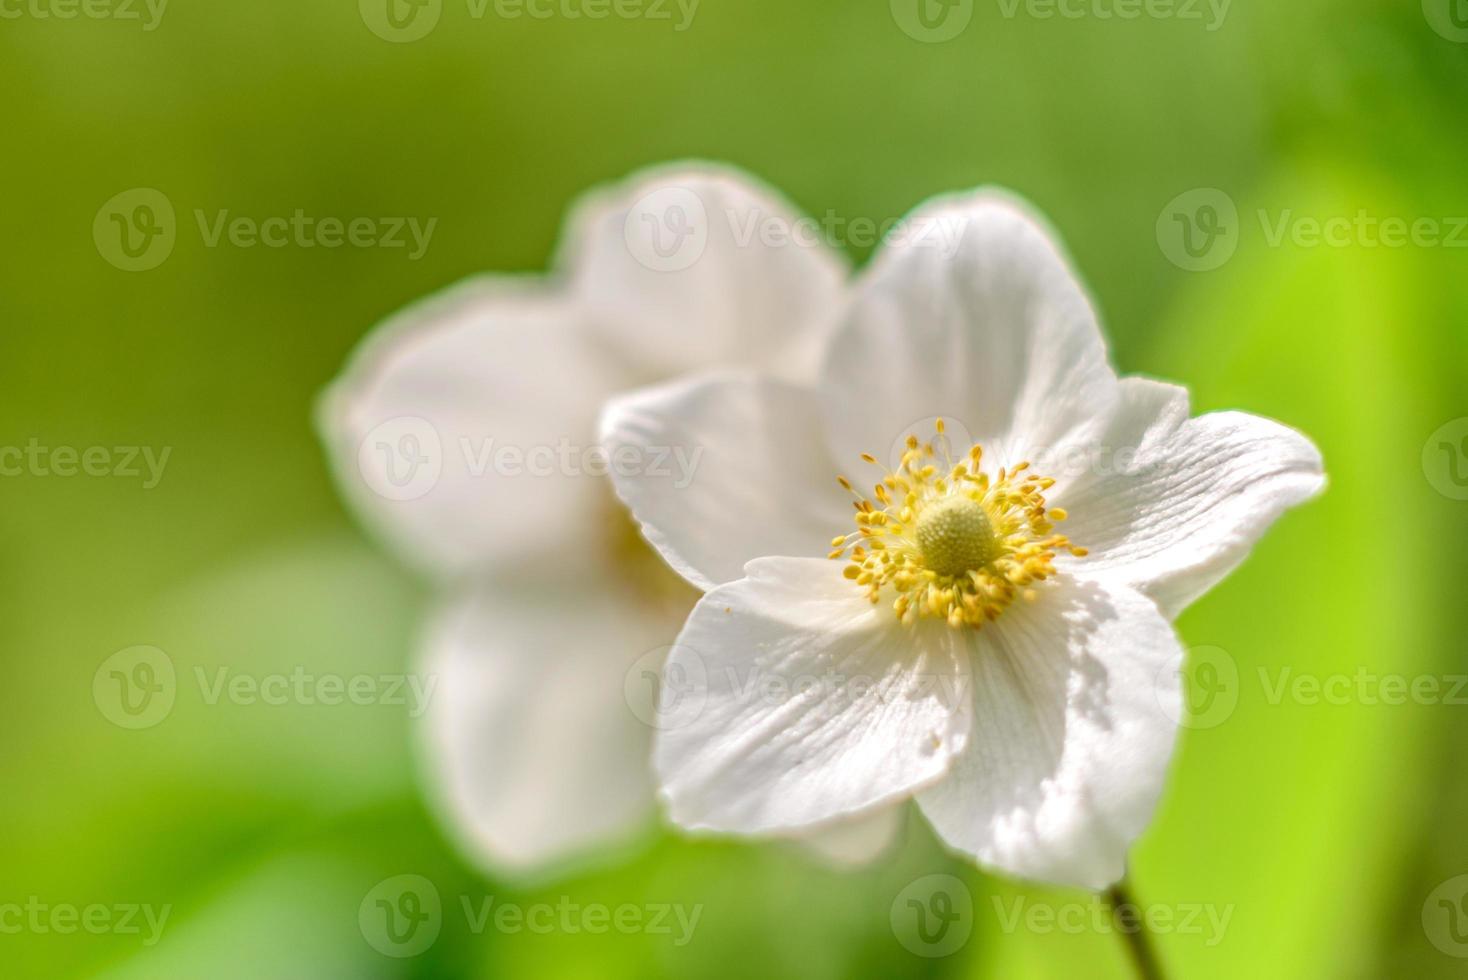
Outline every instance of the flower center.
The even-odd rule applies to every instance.
[[[940,575],[956,576],[982,568],[999,555],[999,546],[987,513],[978,501],[959,492],[942,498],[923,509],[914,526],[914,536],[925,566]]]
[[[990,476],[981,469],[982,448],[975,444],[957,464],[950,458],[942,419],[936,424],[938,449],[910,435],[900,466],[874,486],[874,501],[858,494],[844,476],[838,481],[856,497],[856,532],[833,539],[830,557],[849,561],[843,575],[865,589],[873,604],[891,595],[894,612],[907,625],[924,616],[942,617],[951,626],[977,628],[998,617],[1018,595],[1032,600],[1037,595],[1032,586],[1056,574],[1052,559],[1060,549],[1082,558],[1088,552],[1054,531],[1054,524],[1068,517],[1062,509],[1047,507],[1043,494],[1055,481],[1030,473],[1028,461]],[[876,458],[864,453],[863,460],[876,465]]]

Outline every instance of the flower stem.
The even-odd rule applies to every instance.
[[[1112,905],[1112,915],[1118,931],[1127,947],[1130,959],[1135,969],[1138,980],[1166,980],[1156,955],[1151,936],[1146,930],[1144,917],[1141,912],[1141,907],[1131,893],[1129,881],[1124,879],[1108,888],[1107,896]],[[1130,913],[1124,917],[1122,911],[1125,906]]]

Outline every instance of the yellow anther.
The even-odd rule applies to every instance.
[[[949,472],[940,476],[938,467],[927,460],[937,455],[933,445],[910,435],[900,465],[874,486],[875,502],[858,497],[855,516],[858,545],[847,550],[852,536],[832,538],[832,557],[848,556],[844,577],[857,583],[874,604],[887,594],[897,619],[909,625],[924,616],[940,617],[952,627],[978,628],[996,619],[1015,599],[1038,600],[1038,584],[1058,573],[1053,561],[1058,551],[1084,558],[1088,551],[1053,533],[1054,523],[1070,517],[1064,508],[1047,508],[1043,493],[1055,484],[1051,478],[1026,473],[1031,464],[1026,461],[991,476],[982,471],[983,447],[972,445],[962,462],[952,463],[945,444],[943,458]],[[940,439],[946,435],[946,424],[940,419],[934,425]],[[862,454],[863,461],[876,463],[872,454]],[[855,493],[844,476],[840,485]]]

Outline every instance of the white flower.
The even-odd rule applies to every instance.
[[[1143,831],[1159,797],[1181,710],[1177,664],[1182,652],[1169,620],[1234,568],[1275,518],[1324,488],[1321,458],[1307,438],[1275,422],[1231,411],[1191,419],[1185,388],[1115,375],[1089,300],[1046,230],[1019,202],[991,191],[932,202],[912,218],[905,244],[889,244],[859,280],[814,387],[728,373],[641,391],[612,403],[602,421],[608,446],[698,446],[705,454],[695,482],[681,490],[633,476],[614,480],[649,538],[684,577],[706,589],[669,657],[669,668],[707,678],[702,712],[656,738],[654,763],[672,819],[686,829],[759,835],[787,833],[915,800],[944,841],[985,865],[1028,878],[1101,889],[1122,877],[1128,845]],[[843,491],[835,476],[864,466],[863,493]],[[959,247],[946,253],[920,243],[955,236]]]
[[[574,212],[553,279],[501,277],[470,281],[417,306],[378,330],[322,401],[321,426],[341,489],[363,521],[442,590],[423,642],[422,669],[440,681],[423,723],[424,760],[431,789],[461,845],[495,870],[534,870],[633,834],[654,810],[650,727],[630,709],[623,693],[629,670],[649,664],[655,681],[662,655],[697,596],[644,545],[613,494],[596,441],[596,416],[608,396],[688,371],[732,364],[791,378],[813,377],[823,335],[847,285],[847,269],[834,254],[810,248],[772,248],[738,238],[752,220],[793,222],[787,203],[732,173],[702,167],[649,173],[588,199]],[[630,463],[673,484],[698,462],[652,453]]]

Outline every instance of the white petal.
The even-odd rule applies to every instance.
[[[657,168],[585,198],[572,217],[562,264],[571,274],[573,289],[595,313],[595,321],[616,348],[635,352],[649,370],[648,380],[723,365],[740,365],[775,371],[790,379],[812,380],[820,350],[844,292],[848,271],[840,256],[822,241],[772,239],[770,229],[801,230],[799,212],[778,194],[732,169],[699,164]]]
[[[831,346],[824,377],[834,453],[843,462],[867,451],[886,461],[908,432],[931,437],[933,417],[944,417],[955,431],[983,444],[993,466],[1016,464],[1020,458],[1063,451],[1110,411],[1117,384],[1091,304],[1050,233],[1019,201],[989,190],[931,201],[910,217],[901,243],[885,247],[857,285],[857,295]]]
[[[618,377],[599,363],[579,315],[571,306],[528,281],[489,278],[467,282],[415,306],[375,331],[324,396],[318,418],[337,479],[359,516],[416,567],[447,577],[480,566],[556,555],[586,536],[605,512],[609,489],[604,479],[585,474],[583,452],[595,448],[595,420],[601,401],[619,387]]]
[[[823,557],[833,537],[852,528],[850,499],[836,482],[837,468],[826,454],[817,401],[812,391],[768,378],[717,376],[679,382],[614,399],[603,414],[602,438],[611,455],[617,492],[643,526],[644,534],[674,568],[702,589],[741,578],[746,562],[764,556]],[[623,470],[619,458],[635,462]]]
[[[856,868],[871,863],[893,847],[904,824],[907,807],[905,803],[880,807],[872,811],[826,824],[806,831],[796,838],[799,844],[827,864],[840,869]]]
[[[702,708],[657,734],[654,756],[661,789],[672,819],[686,829],[775,835],[856,814],[902,799],[943,776],[953,756],[963,748],[968,727],[968,668],[947,627],[903,629],[889,607],[873,607],[858,588],[842,577],[839,563],[817,559],[771,558],[750,563],[747,578],[715,589],[700,601],[669,657],[668,671],[702,679]]]
[[[1240,563],[1263,533],[1285,510],[1317,495],[1325,486],[1321,455],[1304,435],[1271,420],[1237,412],[1222,412],[1190,419],[1186,389],[1142,379],[1126,379],[1119,410],[1097,453],[1090,456],[1086,472],[1058,489],[1052,502],[1070,511],[1065,533],[1092,553],[1074,565],[1083,575],[1115,577],[1144,591],[1172,618]]]
[[[1131,591],[1061,575],[1032,603],[1017,603],[991,624],[969,635],[974,677],[974,720],[968,750],[956,760],[949,778],[918,795],[919,804],[939,834],[952,846],[1003,872],[1031,879],[1100,890],[1122,877],[1127,849],[1148,823],[1162,788],[1181,706],[1178,677],[1169,662],[1181,652],[1171,627],[1150,600]]]
[[[618,591],[615,583],[573,582],[562,588],[515,588],[489,581],[443,605],[427,634],[424,669],[438,684],[423,722],[424,760],[431,791],[450,832],[477,862],[492,870],[535,871],[629,836],[649,820],[654,804],[650,759],[652,729],[636,717],[624,696],[624,679],[630,667],[660,646],[666,647],[676,625],[645,613]]]

